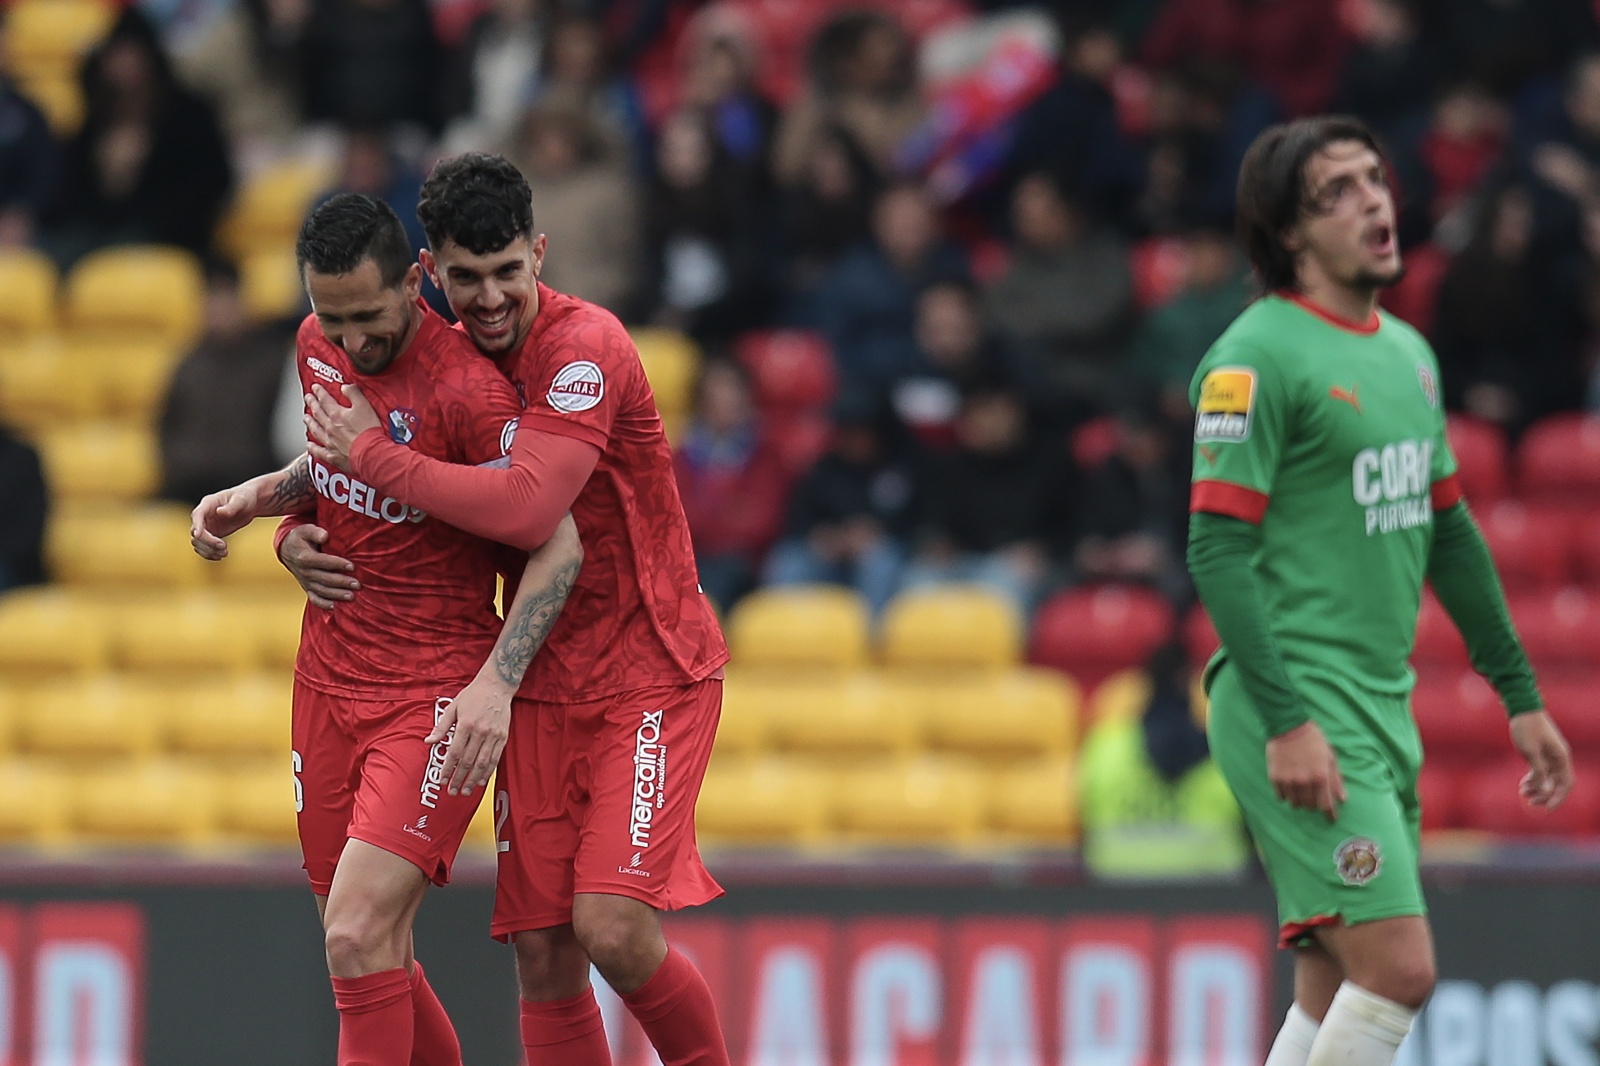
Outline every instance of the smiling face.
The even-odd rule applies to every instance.
[[[444,240],[437,249],[424,249],[420,256],[429,276],[444,293],[452,309],[479,350],[494,358],[519,348],[528,335],[538,311],[537,279],[541,269],[547,243],[544,234],[532,239],[521,236],[497,251],[477,255],[452,240]]]
[[[322,274],[308,266],[304,272],[305,286],[322,333],[329,341],[343,349],[358,372],[367,375],[380,373],[393,363],[413,338],[422,316],[417,304],[421,282],[421,268],[413,263],[398,286],[385,286],[376,260],[369,256],[361,260],[352,271],[342,274]]]
[[[1403,274],[1396,230],[1394,203],[1382,161],[1372,149],[1357,140],[1335,140],[1309,158],[1304,169],[1308,207],[1285,237],[1285,244],[1297,257],[1301,280],[1309,286],[1322,281],[1348,290],[1374,290],[1398,282]]]

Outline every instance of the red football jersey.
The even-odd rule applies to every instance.
[[[522,690],[525,696],[551,702],[580,702],[642,687],[682,684],[714,676],[729,656],[714,610],[699,585],[691,540],[658,410],[635,346],[620,322],[601,307],[538,285],[539,310],[527,340],[504,366],[526,405],[521,421],[530,428],[569,436],[599,447],[602,456],[571,508],[586,555],[571,594]]]
[[[295,673],[308,686],[337,695],[358,696],[436,693],[440,685],[470,681],[489,655],[501,625],[495,609],[496,545],[436,520],[392,497],[382,497],[362,481],[313,460],[312,473],[317,496],[316,522],[330,533],[324,550],[352,561],[361,587],[355,599],[327,611],[307,605]],[[297,363],[304,392],[317,383],[337,397],[343,383],[358,385],[381,417],[391,439],[422,454],[450,462],[477,465],[501,460],[509,449],[522,407],[511,385],[465,338],[424,306],[424,318],[411,344],[386,370],[373,376],[358,373],[341,348],[325,340],[313,315],[304,320],[297,335]]]

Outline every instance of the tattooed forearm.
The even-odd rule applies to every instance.
[[[277,482],[263,500],[260,507],[261,514],[272,515],[294,514],[308,508],[316,503],[309,456],[302,456],[281,473]]]
[[[514,607],[495,649],[494,663],[499,679],[514,687],[520,684],[532,660],[548,636],[570,593],[580,568],[580,561],[576,560],[561,567],[547,583]]]

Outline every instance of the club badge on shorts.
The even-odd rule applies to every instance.
[[[1218,367],[1208,372],[1201,383],[1196,409],[1195,438],[1196,442],[1240,442],[1248,438],[1252,418],[1257,379],[1255,371],[1247,367]]]
[[[1353,837],[1345,840],[1336,849],[1333,858],[1336,869],[1344,884],[1356,887],[1363,886],[1377,877],[1381,871],[1382,863],[1381,849],[1375,840],[1363,837]]]

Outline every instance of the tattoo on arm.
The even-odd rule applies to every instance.
[[[496,646],[494,658],[495,669],[503,682],[515,686],[520,684],[532,660],[547,638],[571,591],[581,563],[574,561],[559,569],[547,584],[536,592],[506,621],[502,635]]]
[[[262,513],[272,515],[292,514],[303,510],[315,503],[315,497],[309,457],[303,456],[284,472],[284,475],[262,503]]]

